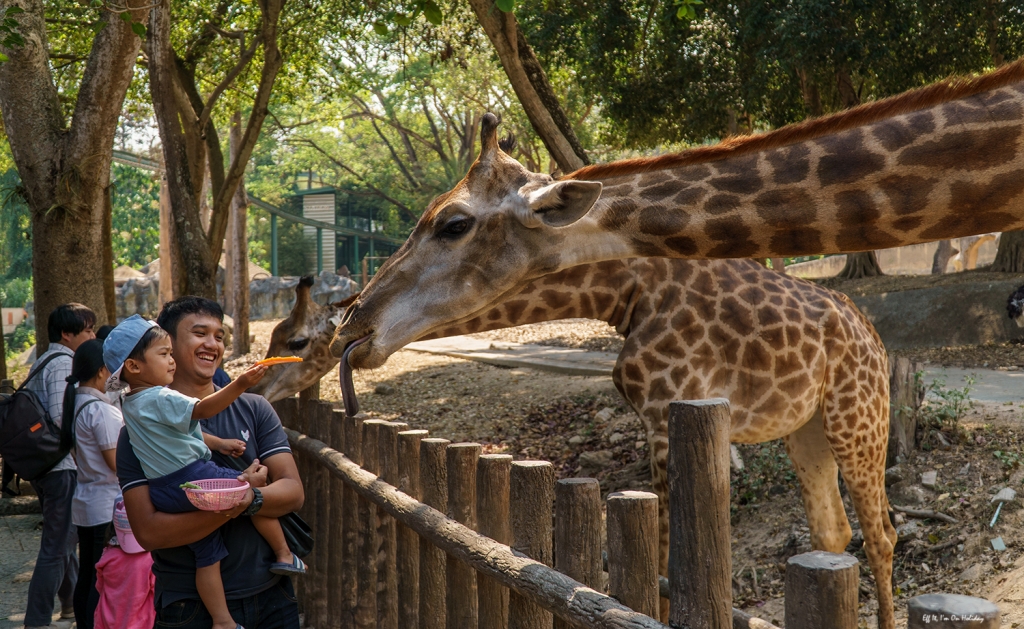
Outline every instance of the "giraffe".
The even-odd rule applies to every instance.
[[[539,278],[502,303],[467,320],[432,331],[422,338],[442,337],[578,316],[606,321],[626,338],[613,372],[615,385],[639,416],[645,428],[651,455],[652,485],[659,498],[661,575],[668,572],[667,422],[671,400],[722,397],[730,400],[732,441],[749,444],[783,438],[797,473],[814,549],[843,552],[852,536],[838,488],[837,470],[842,470],[863,531],[883,618],[892,613],[891,566],[895,533],[888,519],[884,483],[885,448],[888,436],[889,392],[887,357],[874,328],[845,296],[806,281],[782,275],[749,260],[695,261],[649,258],[582,265]],[[315,331],[342,312],[334,305],[330,317],[305,306],[309,324],[293,316],[276,327],[267,356],[291,353],[322,355],[333,329]],[[334,365],[315,360],[279,367],[259,384],[271,400],[295,393],[325,375]],[[296,373],[289,386],[280,385],[289,370]]]

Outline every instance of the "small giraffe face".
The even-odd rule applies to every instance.
[[[480,156],[464,179],[451,191],[438,197],[426,210],[407,242],[386,262],[350,308],[330,347],[335,356],[340,356],[349,344],[364,337],[370,339],[354,350],[349,360],[354,367],[371,368],[381,365],[391,353],[441,327],[488,308],[523,287],[530,280],[559,269],[562,262],[558,252],[568,245],[558,229],[574,222],[587,213],[601,195],[602,183],[572,180],[556,181],[546,174],[531,173],[500,149],[497,138],[497,118],[487,113],[482,124]]]

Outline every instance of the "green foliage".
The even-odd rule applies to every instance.
[[[926,400],[927,404],[922,410],[922,418],[926,425],[941,428],[950,428],[955,431],[959,425],[959,421],[975,404],[970,395],[971,389],[979,378],[975,373],[963,377],[964,384],[962,388],[947,388],[945,378],[936,378],[928,388],[927,392],[931,397]]]
[[[17,6],[9,6],[0,12],[0,47],[7,48],[21,47],[25,45],[25,40],[16,30],[18,27],[18,21],[11,16],[24,13],[24,10]],[[0,51],[0,63],[8,61],[9,57]]]
[[[24,198],[24,189],[20,178],[16,170],[12,168],[0,175],[0,280],[7,280],[31,277],[32,269],[31,218],[29,208]]]
[[[32,300],[33,296],[33,282],[31,278],[10,278],[12,279],[0,280],[0,302],[5,307],[24,307],[28,301]]]
[[[1010,470],[1020,467],[1024,462],[1024,456],[1020,453],[1012,451],[1003,451],[997,450],[993,452],[994,457],[1000,462],[1005,469]]]
[[[32,327],[30,320],[26,319],[16,327],[14,331],[9,337],[5,337],[5,353],[4,360],[9,360],[15,356],[23,352],[28,348],[35,344],[36,338],[34,327]]]
[[[759,444],[737,445],[745,465],[742,470],[732,472],[731,495],[733,503],[741,505],[762,501],[767,498],[773,490],[787,489],[796,482],[796,476],[791,462],[781,441],[774,441]]]
[[[126,265],[137,269],[147,264],[159,256],[159,180],[154,178],[153,174],[139,169],[115,163],[112,168],[112,246],[115,266]]]

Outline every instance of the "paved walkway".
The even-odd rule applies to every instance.
[[[12,629],[23,625],[28,587],[39,546],[40,531],[37,525],[41,524],[41,515],[10,515],[0,517],[0,629]]]
[[[463,336],[445,338],[412,343],[405,347],[410,350],[458,357],[508,367],[530,368],[571,375],[596,376],[610,376],[618,354],[610,352],[597,352],[578,349],[492,341]],[[946,388],[962,388],[965,384],[964,377],[974,374],[978,378],[971,388],[970,395],[975,401],[999,403],[1024,401],[1024,371],[1003,371],[988,369],[965,369],[930,367],[924,370],[924,381],[927,386],[937,379],[944,379]]]

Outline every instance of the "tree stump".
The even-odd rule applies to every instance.
[[[915,437],[918,413],[925,396],[925,387],[916,374],[921,370],[921,365],[903,356],[894,356],[890,355],[888,359],[890,374],[890,424],[886,466],[891,466],[903,461],[915,448]]]
[[[908,629],[998,629],[1000,625],[1000,610],[995,604],[983,599],[968,596],[949,594],[926,594],[910,599],[908,606]]]
[[[785,625],[787,629],[815,629],[827,627],[831,629],[857,629],[858,606],[859,563],[852,555],[813,551],[792,557],[787,561],[785,588]]]
[[[949,262],[959,251],[954,249],[950,240],[940,241],[933,257],[932,274],[945,274]]]
[[[836,277],[843,279],[854,279],[879,276],[884,275],[879,265],[874,251],[866,251],[868,252],[851,253],[847,255],[845,266]]]

